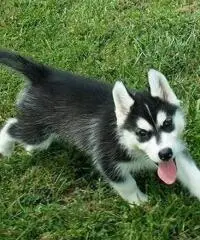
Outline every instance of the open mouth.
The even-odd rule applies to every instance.
[[[165,183],[169,185],[169,184],[173,184],[176,180],[177,173],[177,169],[176,165],[175,158],[172,158],[172,159],[158,163],[158,166],[157,173],[160,179]]]

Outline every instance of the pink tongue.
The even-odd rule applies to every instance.
[[[160,179],[167,184],[171,184],[175,182],[176,178],[176,166],[173,159],[169,160],[170,161],[160,163],[158,167],[157,173]]]

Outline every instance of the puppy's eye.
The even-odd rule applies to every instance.
[[[139,138],[140,141],[145,141],[149,140],[152,134],[150,131],[147,131],[143,129],[138,129],[136,132],[136,134]]]
[[[168,118],[163,122],[162,129],[166,131],[172,131],[173,129],[173,122],[171,117]]]
[[[144,137],[148,135],[148,132],[146,130],[140,129],[139,129],[137,133],[137,135],[142,136],[140,137]]]
[[[167,118],[163,123],[163,127],[167,127],[172,125],[172,118]]]

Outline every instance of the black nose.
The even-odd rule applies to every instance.
[[[168,161],[173,155],[172,149],[170,148],[165,148],[161,150],[158,154],[160,159],[164,161]]]

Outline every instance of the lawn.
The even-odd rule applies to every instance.
[[[123,79],[127,86],[136,88],[147,87],[147,72],[149,68],[153,67],[163,72],[168,78],[176,93],[183,102],[187,123],[185,138],[192,155],[200,167],[200,108],[198,102],[200,98],[200,4],[196,1],[176,1],[162,0],[158,1],[116,0],[59,0],[31,0],[1,0],[0,15],[0,47],[17,51],[24,55],[30,56],[46,64],[80,74],[95,77],[113,83],[118,79]],[[84,155],[65,143],[56,143],[47,151],[36,153],[30,157],[19,145],[11,158],[1,160],[0,165],[0,240],[7,240],[115,240],[169,240],[181,240],[200,239],[200,202],[192,196],[177,183],[169,187],[160,183],[154,173],[138,176],[139,181],[150,197],[150,201],[143,206],[131,208],[118,196],[114,192],[93,169],[90,162]],[[0,124],[15,113],[14,103],[16,94],[23,84],[23,79],[17,74],[3,67],[0,70]]]

